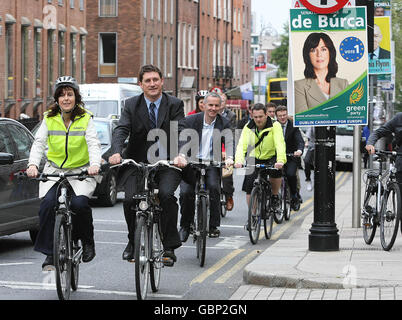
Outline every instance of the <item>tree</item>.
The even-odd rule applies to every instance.
[[[289,38],[289,27],[287,22],[284,26],[284,31],[285,31],[281,36],[281,45],[272,51],[271,56],[271,63],[272,63],[279,66],[278,75],[280,77],[287,77],[288,67],[288,60]]]

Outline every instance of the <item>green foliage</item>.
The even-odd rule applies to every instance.
[[[284,32],[281,36],[281,45],[272,51],[271,56],[271,63],[272,63],[279,66],[278,75],[278,77],[287,77],[288,65],[288,59],[289,37],[289,27],[287,22],[284,26]]]

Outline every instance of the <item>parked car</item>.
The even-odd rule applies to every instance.
[[[112,206],[116,203],[117,197],[117,193],[124,190],[119,185],[117,180],[119,167],[115,167],[117,168],[107,169],[102,175],[102,181],[98,183],[95,191],[93,196],[96,197],[99,203],[105,206]],[[103,118],[94,118],[94,122],[97,132],[97,136],[100,141],[102,149],[102,153],[103,163],[107,162],[110,155],[111,155],[110,150],[112,137],[112,133],[114,129],[118,123],[118,118],[113,117],[109,119]]]
[[[0,236],[8,235],[24,231],[29,231],[31,239],[34,243],[39,227],[39,220],[38,213],[40,202],[38,181],[30,179],[19,179],[15,174],[26,170],[29,158],[30,150],[34,139],[32,134],[25,126],[14,120],[7,118],[0,118]]]

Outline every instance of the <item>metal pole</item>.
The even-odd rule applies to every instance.
[[[315,142],[314,195],[314,220],[310,229],[309,240],[309,251],[339,251],[339,236],[335,221],[335,147],[336,127],[332,126],[330,127],[315,127]]]
[[[258,72],[258,102],[261,103],[261,85],[260,87],[261,79],[261,73],[260,71],[256,71]]]
[[[374,80],[373,75],[369,75],[369,116],[368,123],[370,135],[373,131],[373,113],[374,105],[373,101],[374,95]],[[373,156],[369,154],[368,168],[373,169]]]
[[[360,150],[361,136],[361,126],[354,126],[353,145],[353,189],[352,194],[353,192],[352,207],[352,228],[360,228],[361,202],[361,154]]]

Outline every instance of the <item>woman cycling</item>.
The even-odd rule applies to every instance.
[[[36,177],[41,160],[46,151],[47,160],[43,172],[50,174],[61,172],[79,172],[83,169],[87,169],[89,175],[98,175],[101,161],[101,149],[91,114],[86,111],[79,92],[79,87],[75,79],[69,76],[64,76],[56,79],[54,91],[54,102],[44,115],[44,119],[35,136],[35,140],[31,149],[27,172],[28,177]],[[90,178],[82,181],[76,180],[69,181],[73,191],[73,196],[71,200],[71,208],[74,213],[73,218],[73,241],[81,239],[83,246],[83,262],[90,262],[95,256],[95,246],[93,234],[93,228],[92,211],[88,201],[95,189],[96,183],[95,179]],[[33,250],[41,252],[47,256],[41,267],[45,270],[51,270],[53,266],[53,232],[55,220],[55,210],[57,185],[56,181],[40,182],[39,191],[39,197],[43,197],[39,211],[40,228]]]

